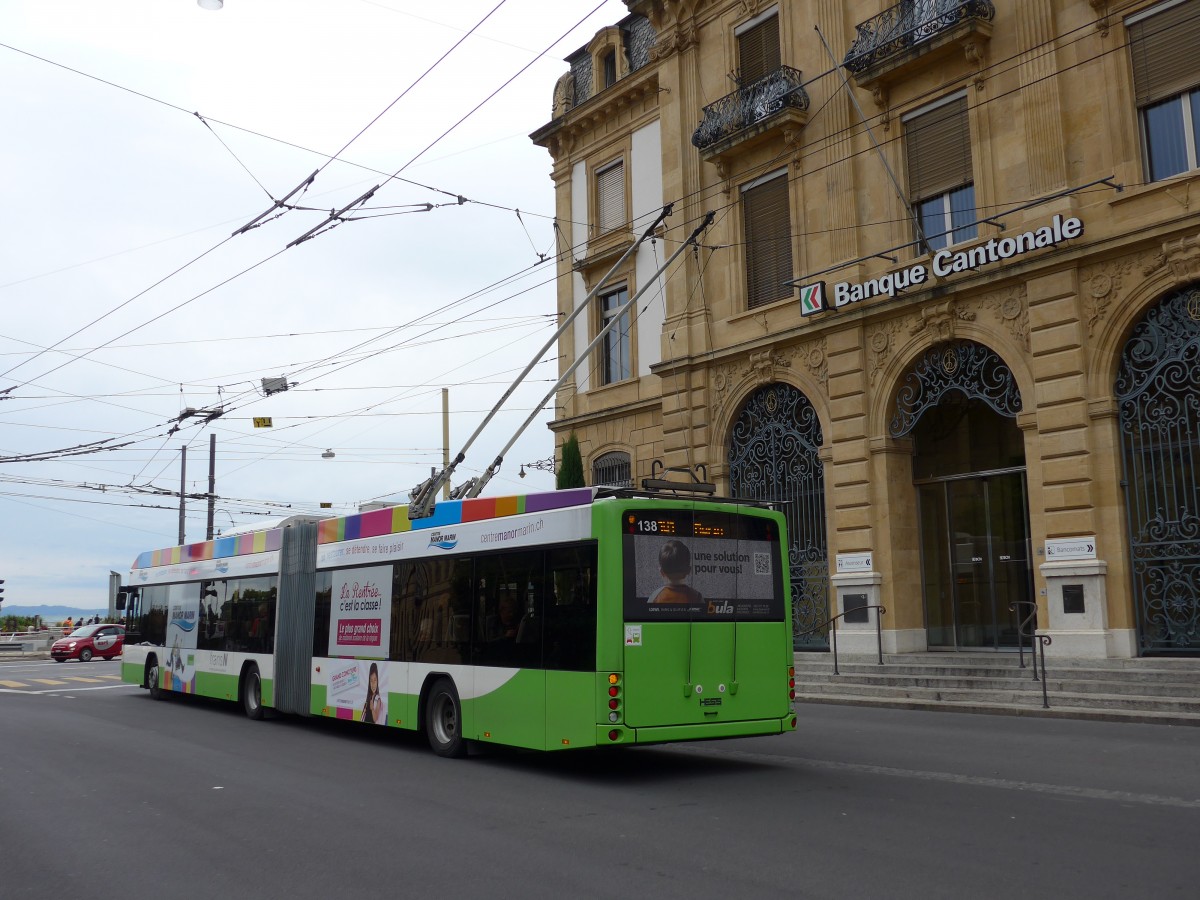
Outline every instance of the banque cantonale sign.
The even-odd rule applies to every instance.
[[[1055,215],[1049,224],[1011,237],[995,238],[966,249],[943,249],[934,254],[929,265],[920,263],[861,282],[841,282],[833,285],[833,307],[838,308],[878,296],[895,297],[897,293],[926,284],[932,278],[940,278],[994,264],[1034,251],[1054,246],[1063,241],[1083,235],[1084,227],[1080,218]],[[805,316],[828,310],[826,285],[823,281],[800,287],[801,313]]]

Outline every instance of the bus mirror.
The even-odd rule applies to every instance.
[[[126,594],[123,592],[118,592],[115,605],[116,610],[124,610],[126,607]]]

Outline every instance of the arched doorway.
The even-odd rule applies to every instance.
[[[1134,598],[1140,654],[1200,654],[1200,478],[1196,475],[1200,460],[1200,288],[1192,287],[1164,299],[1137,324],[1124,349],[1114,391],[1118,404]]]
[[[1033,610],[1032,581],[1024,442],[1015,420],[1022,401],[1008,366],[988,347],[967,340],[930,348],[908,373],[897,395],[896,408],[889,430],[893,437],[911,436],[913,443],[913,480],[917,491],[923,592],[927,639],[930,649],[997,650],[1018,646],[1018,622]]]
[[[732,428],[728,453],[731,497],[782,502],[788,528],[790,577],[793,603],[794,644],[797,649],[824,649],[829,645],[825,630],[804,634],[827,621],[829,613],[828,597],[829,589],[823,466],[818,453],[824,437],[813,405],[800,391],[786,384],[771,384],[756,391],[747,399]]]

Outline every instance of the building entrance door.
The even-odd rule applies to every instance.
[[[996,650],[1018,646],[1018,622],[1031,608],[1020,604],[1032,600],[1032,578],[1024,470],[955,478],[918,485],[921,518],[922,564],[929,646],[939,648]]]

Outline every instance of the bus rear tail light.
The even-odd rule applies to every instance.
[[[615,742],[621,740],[622,735],[620,730],[616,729],[609,730],[608,736],[610,740]]]
[[[621,695],[620,674],[613,673],[608,676],[609,685],[608,690],[609,699],[608,706],[610,710],[608,718],[611,723],[618,723],[621,719]]]
[[[789,698],[791,700],[795,700],[796,695],[795,688],[795,667],[791,665],[788,669],[788,676]]]

